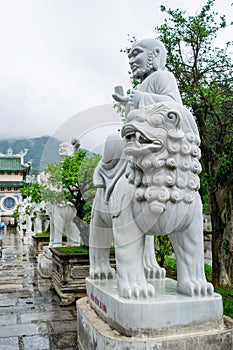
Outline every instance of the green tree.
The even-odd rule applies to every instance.
[[[37,183],[32,183],[34,184],[31,184],[22,188],[21,187],[20,193],[21,191],[22,196],[30,197],[31,198],[31,202],[40,203],[42,200],[41,190],[41,186]]]
[[[77,212],[77,216],[81,219],[88,223],[90,222],[90,216],[92,205],[96,191],[93,184],[93,177],[94,171],[101,157],[100,155],[94,154],[90,157],[85,151],[79,150],[73,155],[65,158],[62,164],[62,187],[69,191],[66,194],[66,198],[75,205]]]
[[[24,195],[31,198],[31,202],[35,202],[38,203],[42,201],[49,202],[52,204],[56,203],[60,204],[70,202],[75,206],[77,213],[75,220],[75,222],[79,229],[80,233],[85,245],[88,245],[89,229],[89,225],[92,205],[96,191],[93,185],[93,173],[101,157],[102,156],[96,154],[88,155],[88,153],[82,150],[78,150],[74,155],[66,157],[58,163],[49,163],[44,171],[48,179],[41,184],[36,183],[23,188],[20,192]]]
[[[22,196],[30,198],[30,204],[28,203],[25,208],[27,213],[31,216],[31,219],[34,226],[34,222],[37,217],[37,212],[33,210],[35,209],[34,205],[30,205],[35,203],[37,204],[42,202],[43,200],[42,187],[37,183],[33,183],[29,185],[24,187],[20,190]],[[42,227],[44,227],[44,225],[46,218],[46,210],[41,208],[40,211],[41,216],[42,214]],[[14,216],[17,220],[19,218],[19,214],[18,209],[19,211],[19,206],[17,206]]]
[[[101,157],[102,156],[94,154],[90,157],[88,153],[82,150],[78,150],[74,155],[66,157],[60,163],[50,164],[45,171],[48,174],[50,183],[50,188],[44,188],[42,191],[42,198],[53,203],[70,202],[76,207],[77,214],[74,220],[75,223],[78,227],[85,246],[88,246],[89,242],[89,227],[92,205],[96,191],[93,185],[93,173]]]
[[[172,71],[176,77],[184,104],[190,109],[196,118],[202,143],[202,165],[206,180],[213,233],[213,242],[212,246],[213,258],[213,282],[215,286],[233,284],[233,190],[232,185],[233,181],[232,168],[233,144],[233,119],[232,115],[233,95],[233,64],[227,51],[232,47],[232,43],[226,43],[224,48],[213,47],[213,43],[219,31],[227,27],[225,16],[217,14],[213,9],[215,0],[208,0],[196,16],[187,16],[185,11],[168,9],[161,5],[161,11],[166,13],[167,17],[162,25],[155,28],[159,35],[159,39],[165,44],[168,53],[167,64],[168,70]]]
[[[66,203],[68,200],[67,196],[69,192],[68,191],[62,184],[62,162],[58,162],[60,163],[49,163],[44,171],[47,177],[47,179],[41,183],[40,187],[42,199],[46,202],[48,202],[52,204],[56,203],[59,204]]]
[[[167,236],[156,236],[154,241],[156,258],[157,258],[158,262],[161,267],[164,267],[165,259],[167,257],[171,256],[172,254],[172,246]]]

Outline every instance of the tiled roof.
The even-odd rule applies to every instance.
[[[19,157],[0,157],[0,171],[25,171],[29,169],[30,167],[30,165],[22,165],[21,162],[21,158]]]
[[[14,188],[19,187],[17,188],[21,187],[24,187],[28,185],[29,184],[24,183],[26,182],[20,181],[0,181],[0,188],[3,187],[1,188],[6,188],[10,187],[12,188],[16,187]]]

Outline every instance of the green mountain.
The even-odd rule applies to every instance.
[[[40,137],[27,139],[28,138],[23,138],[17,139],[19,138],[12,139],[0,140],[0,153],[6,153],[9,147],[13,149],[13,154],[18,153],[27,147],[28,151],[24,158],[25,163],[32,160],[32,171],[36,171],[40,172],[46,167],[49,162],[54,163],[60,160],[58,151],[61,141],[53,137],[45,136]]]

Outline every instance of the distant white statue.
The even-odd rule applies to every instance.
[[[18,215],[19,215],[18,219],[17,228],[18,232],[21,237],[22,237],[25,229],[26,232],[26,222],[25,207],[23,202],[21,202],[23,201],[19,202],[18,207]]]
[[[62,234],[66,232],[67,238],[67,244],[72,245],[80,245],[80,233],[77,227],[74,223],[73,220],[76,215],[76,210],[73,204],[69,203],[65,200],[61,203],[48,203],[48,214],[50,218],[50,238],[49,247],[56,247],[62,245]],[[66,142],[62,142],[59,147],[59,154],[62,162],[65,158],[65,157],[73,155],[78,149],[80,145],[79,139],[74,138],[71,143]],[[49,175],[45,174],[41,174],[40,180],[43,185],[46,186],[54,191],[61,191],[61,184],[57,184],[57,186],[52,185],[49,178]]]
[[[26,198],[23,200],[23,204],[25,213],[26,229],[26,233],[32,233],[32,216],[31,218],[33,208],[32,205],[31,200],[30,198]]]
[[[63,160],[65,157],[73,155],[74,151],[72,144],[71,144],[67,142],[62,142],[59,146],[59,155],[61,160]]]
[[[61,162],[65,157],[70,156],[76,153],[78,150],[80,146],[80,140],[76,137],[74,137],[71,141],[71,143],[67,142],[62,142],[59,146],[59,154]]]
[[[74,206],[70,203],[60,204],[55,203],[48,205],[48,212],[50,219],[50,238],[49,247],[56,247],[62,245],[62,234],[66,232],[67,240],[67,245],[80,245],[80,233],[77,227],[74,223],[73,220],[76,215],[76,210]]]
[[[34,233],[42,233],[43,229],[43,226],[42,221],[45,216],[47,209],[46,203],[43,201],[39,203],[34,203],[33,210],[34,222]]]

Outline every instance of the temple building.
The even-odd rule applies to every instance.
[[[26,186],[26,176],[30,173],[31,164],[30,162],[25,164],[24,161],[24,157],[27,153],[29,149],[25,149],[17,154],[13,154],[13,149],[9,147],[6,154],[0,153],[0,221],[4,221],[8,223],[14,212],[18,204],[21,200],[20,188]]]

